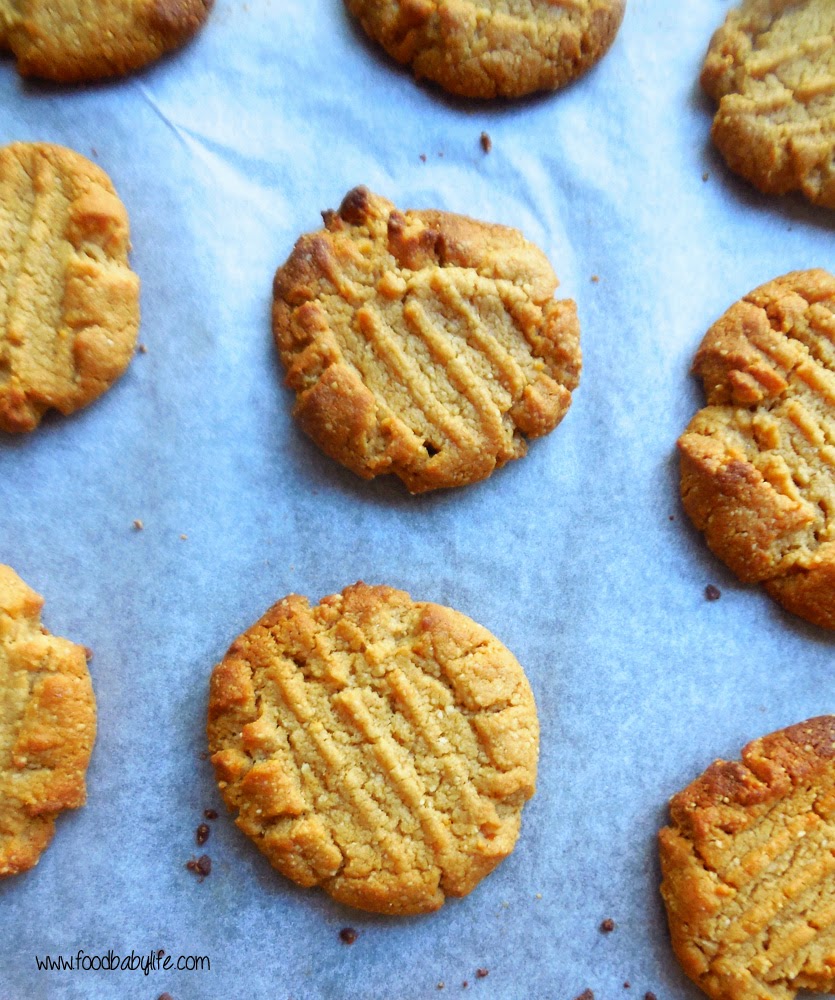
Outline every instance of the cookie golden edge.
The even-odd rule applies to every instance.
[[[62,84],[76,84],[123,76],[140,70],[171,52],[184,46],[202,29],[212,10],[215,0],[142,0],[135,4],[137,15],[129,35],[110,31],[103,11],[101,24],[79,23],[69,17],[63,20],[63,31],[57,31],[44,23],[37,12],[20,14],[0,9],[0,48],[13,52],[20,76],[40,79]],[[64,6],[72,11],[74,0],[64,0]],[[70,27],[78,27],[79,34],[73,38]]]
[[[365,911],[393,916],[414,916],[438,911],[448,898],[466,896],[514,850],[520,832],[522,807],[534,795],[539,751],[539,726],[535,702],[527,677],[512,653],[490,632],[460,612],[429,602],[413,601],[408,593],[386,586],[369,586],[360,581],[312,606],[306,598],[294,593],[279,601],[233,642],[224,658],[214,669],[210,683],[207,730],[211,759],[222,796],[237,825],[256,845],[280,873],[305,888],[319,886],[337,902]],[[421,610],[421,623],[430,642],[467,642],[490,646],[500,659],[491,670],[510,672],[516,685],[512,707],[520,719],[521,735],[506,734],[504,752],[524,773],[523,785],[507,799],[514,808],[513,822],[503,825],[494,843],[484,839],[469,856],[464,870],[442,870],[427,879],[425,872],[402,872],[396,877],[377,870],[362,878],[341,879],[340,851],[320,846],[325,832],[314,805],[297,801],[291,811],[305,820],[289,854],[285,845],[275,851],[244,816],[244,802],[247,796],[296,798],[290,790],[300,788],[298,780],[287,774],[254,774],[254,755],[248,767],[241,759],[240,747],[245,744],[248,727],[255,729],[260,718],[245,647],[267,633],[286,635],[305,632],[305,618],[326,606],[339,606],[340,614],[367,621],[386,608],[401,606]],[[472,675],[473,690],[490,681],[491,669],[482,665],[485,675]],[[240,782],[249,774],[252,779],[248,791]],[[300,669],[297,650],[292,657]],[[235,749],[230,754],[230,732]],[[332,874],[335,863],[340,869]]]
[[[699,854],[698,843],[710,839],[712,829],[726,835],[741,827],[745,810],[767,805],[790,795],[793,788],[814,783],[820,776],[835,769],[835,715],[818,716],[754,740],[741,749],[741,761],[715,760],[699,778],[672,797],[669,804],[670,824],[659,831],[658,844],[662,878],[660,890],[665,906],[673,950],[685,974],[704,992],[715,1000],[728,1000],[751,996],[732,975],[714,971],[703,946],[713,940],[712,921],[730,890],[718,880]]]
[[[428,79],[454,96],[479,99],[518,98],[541,91],[560,89],[586,73],[605,55],[615,40],[625,13],[626,0],[587,0],[585,6],[591,8],[577,38],[570,32],[561,32],[558,39],[546,41],[546,52],[536,46],[537,19],[493,14],[483,26],[468,5],[440,0],[345,0],[346,6],[372,40],[376,42],[398,63],[409,66],[417,80]]]
[[[770,575],[771,559],[770,550],[776,529],[789,530],[794,516],[793,504],[770,486],[756,468],[745,460],[726,462],[721,446],[715,445],[709,437],[691,432],[692,425],[708,405],[698,412],[679,439],[681,503],[696,528],[703,533],[709,549],[745,583],[761,582],[769,595],[788,611],[824,629],[835,630],[835,545],[823,543],[805,565],[794,567],[784,575]],[[707,332],[697,353],[692,370],[706,385],[719,378],[715,371],[717,357],[721,368],[731,367],[747,353],[744,330],[757,308],[751,300],[767,303],[798,287],[813,298],[824,292],[835,297],[835,277],[822,269],[791,272],[761,285],[731,307]]]
[[[97,320],[72,331],[75,374],[72,385],[57,393],[13,378],[0,385],[0,431],[13,434],[36,430],[47,411],[55,410],[67,416],[91,404],[108,390],[126,371],[133,356],[140,324],[140,280],[129,264],[130,227],[127,209],[119,197],[108,174],[99,166],[74,150],[54,144],[17,142],[0,148],[0,172],[8,170],[10,161],[17,160],[37,178],[39,160],[46,160],[60,174],[70,176],[79,188],[70,206],[65,229],[61,234],[67,260],[74,255],[86,273],[63,293],[63,310],[95,314]],[[106,265],[117,264],[122,269],[118,282],[108,265],[99,276],[111,282],[104,300],[93,302],[92,309],[85,307],[83,296],[88,292],[87,273],[101,266],[99,258],[103,254]]]
[[[58,814],[66,809],[77,809],[86,803],[86,774],[96,735],[96,705],[84,647],[50,634],[39,622],[44,599],[22,581],[10,567],[0,564],[0,656],[12,657],[22,670],[40,670],[44,675],[34,682],[24,717],[11,736],[9,769],[0,775],[0,877],[14,876],[35,866],[52,839]]]
[[[568,411],[581,374],[580,326],[574,300],[554,298],[559,283],[546,255],[517,229],[439,210],[398,210],[390,201],[360,185],[347,193],[338,210],[322,212],[326,228],[300,236],[288,260],[276,270],[273,285],[272,327],[274,339],[286,373],[286,384],[297,392],[293,415],[305,433],[329,456],[365,480],[390,474],[400,478],[412,494],[481,482],[511,459],[525,456],[528,441],[554,431]],[[354,367],[334,358],[327,348],[316,349],[315,341],[328,332],[326,320],[308,305],[316,301],[312,290],[338,261],[337,241],[344,226],[362,228],[377,216],[388,220],[389,246],[403,264],[415,268],[440,256],[451,265],[473,268],[479,273],[527,284],[543,314],[535,336],[538,346],[536,354],[544,366],[539,378],[547,390],[531,383],[510,411],[521,433],[515,454],[501,459],[484,451],[463,461],[446,449],[437,455],[417,454],[394,435],[381,446],[377,455],[367,455],[369,438],[383,438],[374,397]],[[307,385],[311,366],[321,370],[312,387]]]
[[[741,7],[736,7],[727,14],[725,22],[715,31],[708,48],[700,77],[701,88],[718,105],[711,129],[711,139],[730,169],[764,194],[781,196],[799,192],[813,204],[835,210],[835,168],[826,176],[809,171],[809,154],[788,142],[782,142],[762,122],[751,99],[740,93],[738,79],[750,54],[750,42],[742,26],[745,19]],[[835,154],[835,136],[830,141],[830,165]]]

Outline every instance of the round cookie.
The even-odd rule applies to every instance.
[[[821,269],[791,273],[760,287],[732,307],[706,334],[697,354],[693,371],[703,379],[708,406],[697,413],[679,440],[683,506],[714,552],[745,582],[763,582],[768,592],[789,610],[824,628],[835,629],[835,278]]]
[[[128,216],[107,175],[98,166],[69,149],[54,145],[17,143],[0,148],[0,431],[25,432],[36,428],[46,410],[54,408],[67,415],[93,401],[122,375],[131,358],[139,326],[139,280],[128,266],[129,232]]]
[[[236,822],[278,870],[302,886],[320,886],[336,900],[364,910],[399,915],[436,911],[448,896],[465,896],[513,849],[519,832],[522,806],[534,791],[538,750],[538,722],[533,696],[520,664],[494,636],[462,614],[434,604],[415,602],[403,591],[357,583],[313,606],[296,594],[283,599],[234,642],[211,678],[208,736],[216,778],[228,807],[238,813]]]
[[[121,75],[142,67],[189,40],[205,22],[214,0],[98,0],[93,4],[80,0],[0,0],[0,49],[10,50],[16,58],[18,71],[23,75],[66,83],[80,82]]]
[[[338,212],[324,212],[325,229],[301,237],[274,280],[273,330],[290,387],[298,394],[294,413],[303,428],[326,453],[364,478],[392,472],[414,493],[477,482],[526,451],[526,439],[551,432],[567,411],[580,374],[579,326],[573,301],[553,299],[558,282],[544,254],[513,229],[438,211],[399,211],[388,201],[360,186],[347,194]]]
[[[625,0],[498,0],[345,0],[348,10],[357,17],[366,33],[380,44],[398,62],[411,65],[416,77],[432,80],[452,94],[474,98],[517,97],[541,90],[560,88],[585,72],[606,53],[617,33],[625,12]]]
[[[660,831],[661,890],[666,906],[673,948],[686,974],[713,1000],[792,1000],[799,990],[835,992],[835,936],[833,930],[835,871],[835,717],[823,715],[753,741],[742,750],[742,762],[715,761],[702,776],[670,800],[671,825]]]
[[[97,729],[95,703],[84,649],[65,639],[50,635],[39,622],[43,599],[28,587],[9,566],[0,565],[0,877],[13,875],[33,867],[52,838],[56,817],[62,810],[81,807],[86,801],[85,776]]]
[[[782,194],[799,189],[813,203],[835,209],[835,45],[835,4],[830,0],[747,0],[730,12],[711,42],[700,79],[705,91],[719,103],[712,131],[713,140],[730,167],[765,193]]]

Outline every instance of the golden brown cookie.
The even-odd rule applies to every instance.
[[[825,628],[835,628],[835,277],[820,269],[791,273],[762,286],[737,303],[708,331],[696,356],[694,372],[702,378],[709,405],[697,413],[680,440],[682,503],[697,527],[705,533],[709,547],[745,582],[760,582],[787,609]]]
[[[625,11],[625,0],[435,0],[345,0],[348,9],[357,17],[366,33],[400,63],[411,65],[416,77],[432,80],[453,94],[475,98],[518,97],[535,91],[560,88],[585,72],[606,53],[617,33]]]
[[[704,774],[670,801],[671,824],[660,832],[660,852],[663,877],[661,891],[666,904],[673,948],[687,975],[713,1000],[792,1000],[800,989],[835,992],[835,717],[823,715],[748,743],[742,752],[742,762],[715,761]]]
[[[813,203],[835,208],[835,4],[830,0],[747,0],[730,12],[711,42],[701,77],[703,87],[719,104],[712,131],[714,141],[731,168],[766,193],[782,194],[799,189]]]
[[[252,838],[277,870],[303,886],[321,885],[335,900],[369,911],[401,915],[435,911],[448,896],[466,896],[513,848],[519,832],[522,806],[534,791],[538,750],[538,721],[532,693],[519,663],[494,636],[462,614],[434,604],[415,602],[405,592],[358,583],[312,607],[296,594],[283,599],[234,642],[211,678],[208,735],[217,780],[229,809],[238,812],[237,825]]]
[[[123,373],[131,358],[139,324],[139,280],[128,266],[129,230],[127,213],[106,174],[93,163],[69,149],[53,145],[17,143],[0,149],[0,430],[17,433],[33,430],[50,407],[68,414],[95,400]]]
[[[20,74],[66,83],[85,81],[125,74],[155,60],[168,51],[182,45],[196,33],[208,16],[214,0],[96,0],[95,4],[87,0],[0,0],[0,49],[10,50],[15,56]]]
[[[86,802],[85,775],[96,733],[95,703],[84,648],[64,639],[50,635],[39,622],[43,599],[28,587],[9,566],[0,565],[0,877],[13,875],[33,867],[52,838],[56,818],[61,810],[80,807]]]
[[[399,476],[412,493],[476,482],[526,451],[526,440],[552,431],[567,411],[580,374],[579,328],[574,301],[553,299],[557,281],[545,256],[516,230],[438,211],[402,211],[360,186],[347,194],[338,212],[324,212],[325,229],[300,237],[288,261],[275,273],[273,330],[289,383],[297,395],[294,416],[325,452],[365,479],[389,472]]]

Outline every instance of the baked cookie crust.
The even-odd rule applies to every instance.
[[[95,701],[83,647],[49,634],[39,621],[43,599],[28,587],[10,567],[0,564],[0,877],[15,875],[34,866],[52,838],[56,817],[62,810],[77,808],[86,802],[85,775],[94,742],[96,729]]]
[[[95,4],[84,0],[0,0],[0,48],[13,52],[20,74],[68,84],[122,75],[142,67],[189,40],[203,25],[213,5],[213,0],[96,0]]]
[[[398,916],[436,911],[448,896],[465,896],[513,849],[519,833],[522,805],[533,795],[538,751],[538,722],[533,696],[520,664],[494,636],[462,614],[435,604],[416,602],[402,591],[359,583],[312,606],[297,594],[283,599],[234,642],[211,678],[208,735],[218,785],[238,824],[279,871],[302,886],[320,886],[337,901],[365,910]]]
[[[705,90],[719,105],[712,128],[712,138],[732,170],[746,178],[764,193],[783,194],[799,189],[812,203],[835,209],[835,5],[829,0],[747,0],[731,12],[712,40],[700,79]]]
[[[693,371],[703,380],[709,406],[697,413],[680,440],[682,504],[698,529],[704,532],[710,549],[745,582],[763,582],[769,593],[790,611],[824,628],[835,629],[835,277],[821,269],[790,273],[758,288],[731,308],[709,331],[697,352]]]
[[[13,433],[32,431],[49,408],[68,414],[94,401],[123,373],[131,359],[139,325],[139,278],[128,268],[129,228],[127,213],[107,175],[97,166],[72,150],[49,144],[17,143],[0,148],[0,430]]]
[[[545,256],[516,230],[438,211],[399,211],[388,201],[360,186],[347,194],[338,212],[324,212],[325,229],[302,236],[274,280],[273,331],[289,385],[297,394],[294,414],[305,431],[326,453],[365,479],[392,472],[414,493],[477,482],[527,450],[526,440],[551,432],[567,411],[580,374],[579,326],[574,301],[553,299],[558,282]]]
[[[452,94],[474,98],[519,97],[536,91],[560,88],[590,69],[607,51],[616,36],[625,12],[625,0],[435,0],[345,0],[348,9],[359,21],[366,33],[399,62],[410,65],[417,79],[430,79]]]
[[[791,1000],[801,988],[828,993],[835,990],[835,938],[833,928],[835,884],[835,716],[821,716],[755,740],[742,750],[742,762],[715,761],[702,776],[670,800],[671,824],[660,832],[661,891],[666,905],[673,948],[686,974],[713,1000]]]

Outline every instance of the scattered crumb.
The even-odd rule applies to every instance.
[[[592,990],[587,988],[575,999],[578,1000],[594,1000],[594,994]]]
[[[133,528],[138,531],[144,530],[144,524],[142,520],[138,519],[133,519]]]
[[[443,981],[439,982],[438,982],[436,989],[440,990],[444,989],[445,985]]]
[[[180,539],[184,541],[187,540],[188,540],[188,538],[187,534],[181,534],[180,537]]]
[[[538,893],[535,895],[535,899],[540,900],[543,898],[542,893]]]
[[[198,876],[198,881],[202,882],[211,872],[212,863],[210,857],[206,855],[202,855],[198,858],[189,860],[184,867]]]
[[[438,153],[438,157],[441,158],[445,157],[444,156],[444,151],[439,151]]]
[[[424,164],[427,160],[427,156],[425,153],[421,153],[419,157]]]
[[[705,587],[704,593],[705,597],[708,601],[717,601],[721,596],[721,591],[714,584],[710,584]]]
[[[649,991],[647,992],[646,992],[644,1000],[657,1000],[656,996],[653,992]]]
[[[158,999],[159,1000],[174,1000],[174,999],[171,994],[170,994],[166,992],[161,994],[160,995]]]
[[[157,950],[157,958],[161,958],[166,954],[165,949],[161,948]]]
[[[137,348],[138,352],[144,355],[148,353],[148,347],[144,343],[140,343]]]
[[[94,656],[94,651],[90,647],[86,646],[82,648],[84,648],[85,657],[88,663],[92,661]]]
[[[206,809],[204,812],[204,817],[209,820],[215,820],[218,818],[218,814],[216,810],[212,809]]]
[[[615,930],[616,926],[615,922],[610,918],[605,918],[601,923],[599,929],[602,933],[606,933],[607,934],[612,932]]]
[[[709,178],[709,172],[705,171],[702,175],[702,180],[703,182],[707,182]]]
[[[464,980],[462,983],[462,988],[467,989],[469,984],[467,980]]]
[[[595,274],[591,276],[591,282],[596,284],[599,283],[600,279],[599,275]]]
[[[510,905],[508,901],[502,901],[502,905],[501,903],[502,908],[507,909],[509,906]]]
[[[480,137],[481,148],[485,154],[489,154],[492,149],[492,140],[490,136],[486,131],[482,131]]]
[[[205,823],[198,825],[196,832],[196,842],[200,847],[208,840],[210,833],[210,827]]]
[[[339,931],[339,937],[342,943],[348,945],[352,945],[357,940],[358,932],[354,929],[350,927],[345,927]]]
[[[478,968],[475,974],[477,979],[481,979],[486,978],[489,974],[489,970],[485,968]]]
[[[97,157],[98,155],[96,147],[91,147],[91,152],[92,156]]]
[[[629,981],[625,981],[623,984],[624,989],[628,989],[632,986],[631,985]]]
[[[675,515],[669,515],[669,521],[675,521]]]

